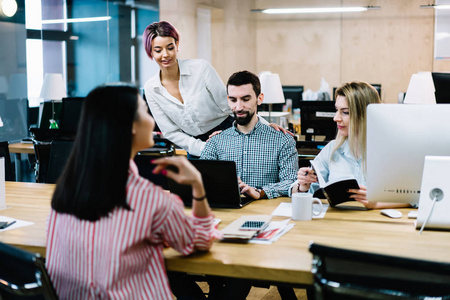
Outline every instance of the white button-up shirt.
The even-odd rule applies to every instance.
[[[225,86],[217,73],[211,65],[204,60],[196,59],[190,60],[178,60],[180,74],[179,89],[184,103],[181,103],[178,99],[171,95],[161,83],[159,72],[145,83],[145,93],[151,112],[164,136],[172,142],[186,150],[192,155],[199,156],[206,143],[193,137],[207,132],[217,126],[224,121],[231,112],[227,102],[227,95]]]

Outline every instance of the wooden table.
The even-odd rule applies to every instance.
[[[34,145],[31,143],[15,143],[9,145],[9,149],[10,153],[14,153],[15,155],[15,165],[16,181],[19,181],[18,182],[22,180],[21,171],[21,154],[34,154]]]
[[[46,239],[46,220],[50,210],[50,202],[55,186],[54,184],[23,183],[21,182],[5,182],[6,209],[0,210],[0,215],[33,222],[34,225],[19,228],[2,232],[0,232],[0,241],[6,243],[25,249],[29,251],[39,253],[45,257]]]
[[[290,221],[296,223],[293,229],[271,245],[247,244],[236,244],[215,242],[210,252],[197,253],[186,258],[172,249],[165,250],[166,265],[169,270],[203,274],[283,282],[299,285],[311,284],[313,280],[310,270],[312,257],[308,249],[309,243],[313,241],[332,246],[398,256],[450,263],[450,232],[438,231],[424,231],[421,236],[413,225],[413,220],[407,218],[407,214],[411,209],[400,209],[403,213],[402,219],[390,219],[382,215],[377,211],[361,211],[359,204],[354,203],[351,209],[329,209],[324,219],[308,221]],[[6,199],[7,209],[0,211],[0,215],[12,217],[34,222],[34,225],[0,233],[0,241],[45,255],[45,223],[50,207],[50,199],[55,185],[43,184],[6,182]],[[254,202],[241,209],[214,209],[215,217],[222,219],[218,229],[223,228],[241,215],[262,214],[270,214],[282,202],[290,202],[289,197],[270,200],[262,200]]]
[[[9,150],[11,153],[20,154],[22,153],[27,154],[34,154],[34,148],[33,143],[15,143],[9,145]]]

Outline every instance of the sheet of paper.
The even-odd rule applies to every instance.
[[[291,203],[288,203],[284,202],[279,204],[279,205],[272,213],[273,216],[277,216],[292,217],[292,208]],[[318,216],[314,216],[311,218],[316,219],[324,218],[324,217],[329,206],[329,204],[321,204],[323,205],[323,209],[322,213]],[[318,212],[320,208],[318,203],[313,203],[313,210]]]
[[[4,216],[0,216],[0,222],[8,222],[17,221],[14,224],[4,229],[0,229],[0,233],[1,232],[14,229],[31,225],[35,224],[32,222],[16,219]]]
[[[319,184],[320,189],[321,188],[325,187],[327,183],[325,181],[322,175],[318,170],[318,169],[313,160],[310,160],[310,163],[314,170],[317,176]]]
[[[0,209],[4,209],[6,207],[5,192],[5,158],[3,157],[1,158],[0,159]]]

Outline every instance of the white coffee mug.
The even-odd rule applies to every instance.
[[[322,213],[323,207],[321,200],[317,198],[313,198],[313,195],[309,193],[294,193],[291,198],[292,214],[292,220],[311,220],[313,216],[318,216]],[[313,204],[314,202],[318,203],[321,209],[317,212],[313,212]]]

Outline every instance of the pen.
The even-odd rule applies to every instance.
[[[0,229],[5,229],[10,226],[16,223],[15,219],[14,221],[7,223],[4,225],[0,227]]]
[[[309,167],[310,168],[312,173],[314,174],[314,169],[311,167],[313,166]],[[305,176],[307,176],[309,173],[309,171],[307,170],[304,175]]]

